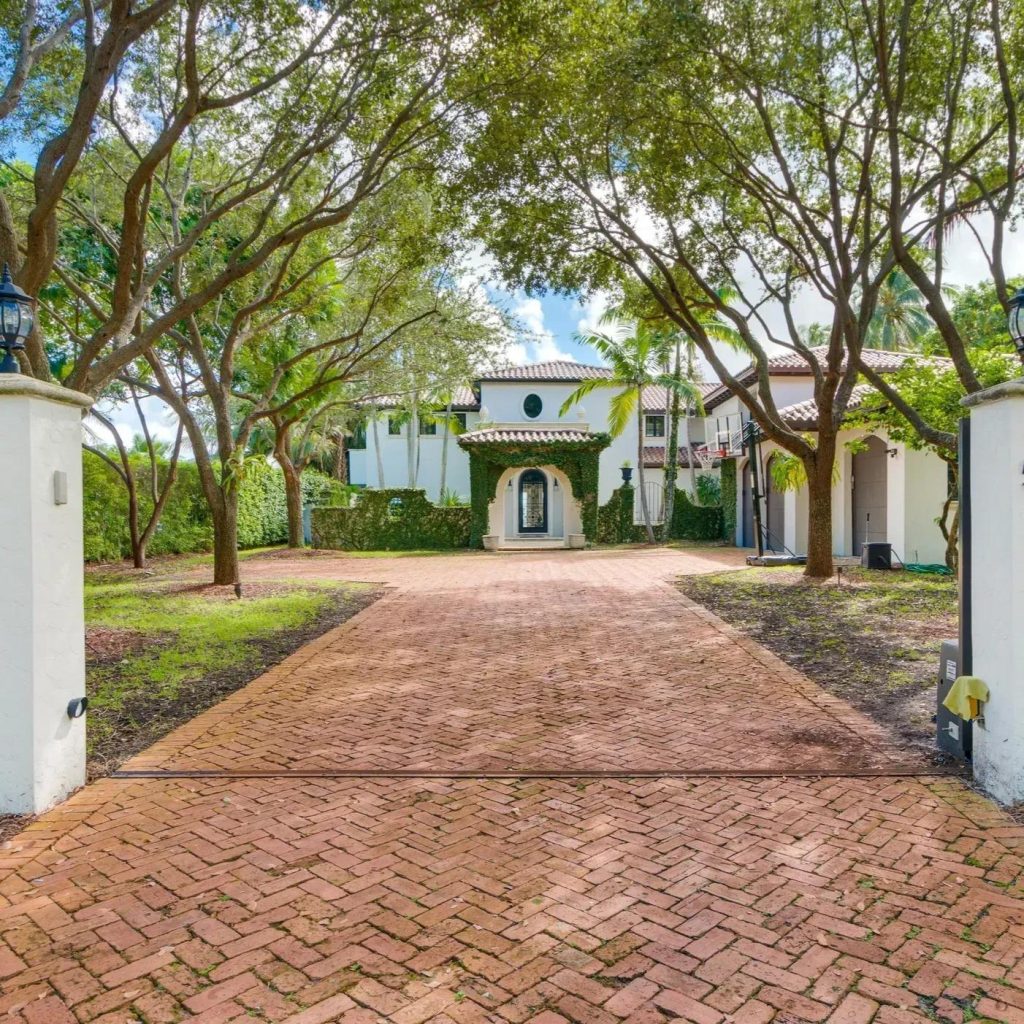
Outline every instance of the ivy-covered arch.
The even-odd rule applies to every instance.
[[[582,528],[587,540],[597,540],[599,460],[600,453],[611,443],[611,436],[605,433],[566,432],[566,436],[557,436],[555,431],[545,434],[538,430],[534,438],[515,437],[527,433],[486,430],[462,435],[458,442],[469,454],[470,468],[471,515],[470,547],[481,547],[489,528],[489,506],[496,496],[498,481],[506,469],[534,466],[551,466],[563,472],[569,481],[573,495],[580,503]]]

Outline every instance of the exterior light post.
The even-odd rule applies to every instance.
[[[13,283],[8,265],[5,262],[0,280],[0,346],[5,352],[3,359],[0,363],[0,373],[5,374],[20,373],[20,368],[14,353],[25,349],[24,341],[31,331],[34,320],[33,301],[23,290]]]
[[[1024,363],[1024,287],[1021,287],[1010,300],[1009,306],[1008,327],[1009,333],[1019,357]]]

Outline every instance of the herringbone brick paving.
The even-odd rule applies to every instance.
[[[954,780],[873,778],[482,780],[314,779],[282,776],[274,779],[104,781],[87,788],[0,850],[0,1022],[234,1021],[564,1024],[654,1024],[665,1021],[1024,1021],[1024,832],[990,803]],[[747,642],[737,645],[714,619],[671,597],[667,577],[714,566],[694,554],[608,554],[263,563],[261,575],[328,574],[393,582],[395,593],[138,759],[140,763],[191,767],[193,757],[229,767],[211,745],[219,735],[246,765],[270,754],[285,768],[342,757],[347,764],[392,764],[403,743],[422,764],[454,764],[459,731],[428,703],[451,710],[474,766],[534,757],[582,766],[589,748],[598,761],[628,768],[656,756],[663,739],[686,764],[721,763],[723,744],[735,761],[773,764],[798,749],[784,733],[802,722],[817,758],[861,765],[897,755],[883,733]],[[482,663],[492,656],[535,682],[515,690],[528,711],[504,697],[509,680]],[[728,692],[714,694],[716,677],[723,691],[737,686],[739,738],[728,736]],[[521,733],[524,746],[487,747],[478,732]],[[415,718],[426,711],[442,736],[435,752]],[[480,641],[475,697],[468,674],[473,636]],[[629,720],[614,729],[599,722],[602,707]],[[446,680],[438,660],[454,658],[461,676]],[[559,701],[544,702],[541,679],[559,688]],[[763,701],[759,734],[749,732],[756,700]],[[572,677],[595,672],[594,695]],[[514,650],[500,652],[507,617]],[[650,683],[662,671],[672,672],[675,686]],[[357,730],[375,730],[381,754]],[[530,616],[544,639],[528,642]],[[545,675],[561,647],[560,674]],[[657,727],[657,742],[632,730]],[[637,690],[638,713],[622,691]]]

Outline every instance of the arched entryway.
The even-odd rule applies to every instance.
[[[547,534],[549,529],[548,484],[546,475],[541,470],[531,469],[522,473],[519,480],[518,509],[518,533],[523,534]]]
[[[865,542],[887,540],[887,476],[888,460],[886,443],[879,438],[872,436],[864,439],[864,446],[852,456],[852,555],[860,555]]]
[[[785,550],[785,503],[784,492],[776,487],[772,474],[773,464],[776,458],[774,454],[766,461],[764,472],[765,477],[764,486],[766,497],[766,550],[779,554]]]

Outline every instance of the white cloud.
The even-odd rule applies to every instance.
[[[600,321],[602,317],[608,310],[611,304],[611,297],[609,293],[598,290],[588,296],[582,304],[583,314],[578,321],[577,330],[582,334],[597,330],[600,326]]]
[[[573,357],[561,349],[556,341],[553,333],[545,324],[543,306],[538,298],[518,294],[514,299],[511,311],[522,324],[523,330],[518,342],[509,348],[509,357],[520,366],[526,363],[559,360],[573,361]]]

